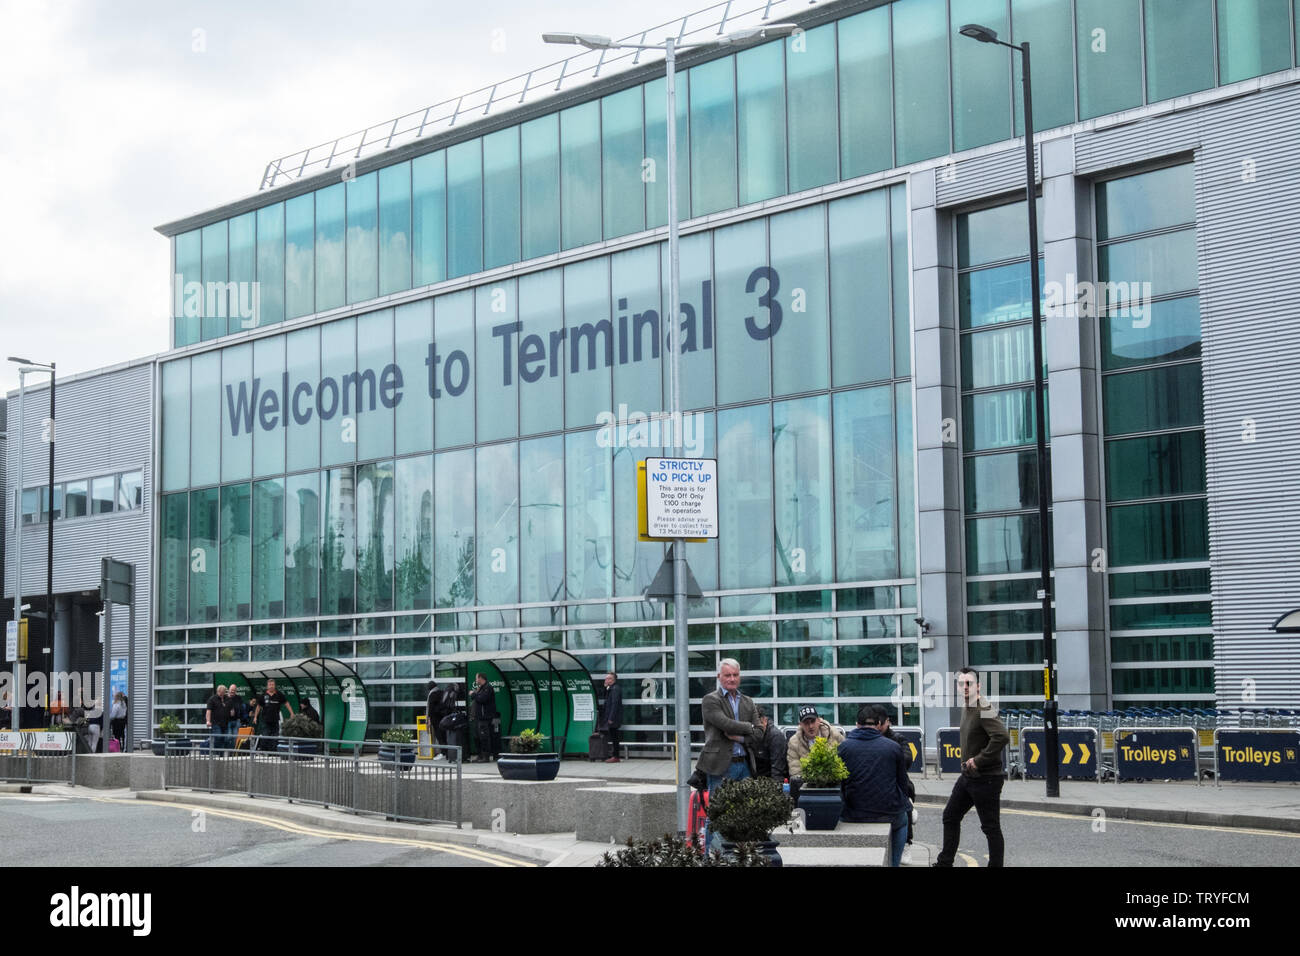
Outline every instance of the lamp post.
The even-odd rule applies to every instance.
[[[1041,603],[1042,622],[1046,796],[1059,798],[1058,737],[1058,720],[1054,668],[1055,660],[1052,642],[1051,585],[1049,566],[1050,540],[1048,505],[1050,484],[1047,463],[1045,397],[1044,391],[1042,322],[1038,265],[1038,233],[1034,165],[1030,48],[1028,40],[1016,45],[1000,40],[994,30],[978,24],[965,24],[959,33],[980,42],[1001,45],[1021,54],[1024,110],[1026,182],[1034,374],[1034,387],[1041,578],[1037,596]]]
[[[15,514],[15,592],[14,601],[15,617],[21,632],[22,610],[21,594],[22,552],[23,531],[22,524],[22,500],[24,477],[24,452],[25,376],[33,372],[49,372],[50,378],[49,448],[48,498],[49,502],[47,552],[47,603],[46,614],[47,626],[46,639],[53,645],[54,616],[52,578],[54,543],[54,469],[55,363],[43,364],[19,357],[9,356],[8,361],[19,364],[20,398],[18,421],[18,456],[16,483],[19,505]],[[22,660],[15,662],[14,698],[11,713],[11,729],[20,730],[21,709],[26,690],[22,670]]]
[[[676,103],[675,86],[676,54],[678,50],[740,44],[756,40],[789,35],[797,26],[790,23],[778,23],[739,30],[705,42],[682,44],[672,35],[659,44],[620,43],[604,36],[569,33],[545,33],[542,38],[546,43],[579,45],[591,50],[627,49],[664,51],[666,72],[666,136],[668,247],[670,268],[668,313],[672,316],[669,355],[670,410],[669,419],[673,424],[673,448],[681,443],[682,419],[679,334],[680,330],[680,251],[677,197]],[[674,691],[677,774],[677,820],[679,834],[687,832],[691,768],[685,539],[673,540],[674,620]]]

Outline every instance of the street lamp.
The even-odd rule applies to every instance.
[[[677,183],[675,64],[677,50],[716,46],[736,45],[755,40],[787,36],[797,28],[793,23],[776,23],[742,29],[704,42],[682,44],[672,35],[659,44],[625,43],[598,35],[571,33],[544,33],[543,39],[546,43],[579,45],[592,50],[621,49],[664,50],[666,72],[666,134],[668,246],[670,267],[669,302],[674,330],[671,339],[669,376],[671,401],[669,420],[674,423],[672,448],[681,443],[680,322],[680,252]],[[687,779],[692,775],[690,744],[687,601],[685,539],[678,538],[673,540],[674,620],[675,733],[677,764],[677,818],[679,834],[686,834],[690,789]]]
[[[1034,165],[1030,48],[1028,40],[1017,45],[999,40],[996,31],[978,24],[965,24],[958,32],[979,42],[1001,45],[1021,54],[1024,112],[1027,214],[1028,218],[1036,438],[1041,577],[1037,596],[1041,603],[1043,652],[1044,656],[1044,712],[1046,791],[1047,797],[1059,797],[1058,738],[1058,719],[1055,687],[1053,683],[1054,651],[1052,643],[1051,586],[1048,560],[1050,545],[1048,508],[1049,482],[1047,463],[1045,397],[1044,392],[1042,323],[1038,263],[1038,233]]]
[[[20,394],[18,421],[18,446],[16,483],[19,505],[15,510],[15,575],[14,618],[21,632],[22,611],[21,590],[23,528],[21,506],[24,478],[24,454],[25,376],[33,372],[49,372],[50,378],[49,442],[47,572],[46,640],[53,645],[55,616],[53,598],[54,510],[55,363],[43,364],[19,357],[9,356],[8,361],[19,364]],[[14,705],[11,710],[11,730],[20,730],[21,711],[25,690],[21,659],[15,662]]]

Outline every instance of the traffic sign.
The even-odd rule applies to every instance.
[[[29,623],[26,617],[20,621],[10,621],[6,623],[6,654],[5,658],[6,662],[24,661],[28,658],[28,633]]]
[[[1117,781],[1137,779],[1156,780],[1193,780],[1198,778],[1198,741],[1196,728],[1142,729],[1117,729],[1114,738],[1114,750]]]
[[[643,540],[669,540],[679,538],[691,540],[706,540],[718,537],[717,477],[717,460],[694,458],[649,458],[638,464],[638,501],[639,537]]]
[[[118,561],[109,557],[102,557],[101,562],[101,600],[123,605],[131,605],[133,597],[134,566],[128,563]]]
[[[1058,765],[1060,778],[1087,779],[1097,779],[1099,774],[1098,751],[1098,731],[1094,728],[1058,728]],[[1045,730],[1041,727],[1030,727],[1023,730],[1021,734],[1023,753],[1022,765],[1025,777],[1042,778],[1046,776],[1045,742]]]

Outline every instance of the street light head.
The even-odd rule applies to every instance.
[[[31,360],[19,357],[10,356],[7,360],[10,362],[22,365],[32,365]]]
[[[769,39],[788,36],[798,28],[795,23],[776,23],[756,26],[735,31],[716,40],[721,45],[733,45],[748,42],[754,40]]]
[[[978,24],[966,24],[961,27],[959,32],[964,36],[986,43],[996,43],[998,39],[996,31]]]
[[[610,48],[613,44],[611,38],[598,35],[567,33],[544,33],[542,37],[545,42],[550,44],[577,45],[583,46],[589,49],[603,49]]]

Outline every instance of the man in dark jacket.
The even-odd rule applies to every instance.
[[[756,766],[756,776],[772,778],[779,786],[784,784],[787,774],[787,737],[771,720],[762,706],[756,708],[759,728],[762,734],[762,739],[754,750]]]
[[[445,748],[448,744],[448,729],[442,726],[443,720],[456,709],[456,692],[451,684],[439,684],[430,680],[426,702],[426,712],[427,724],[438,746]],[[450,759],[450,755],[443,751],[436,754]]]
[[[606,759],[605,763],[616,763],[621,761],[619,756],[620,748],[619,731],[623,718],[622,690],[618,685],[616,676],[612,671],[605,675],[604,684],[606,691],[597,728],[606,731],[609,740],[608,749],[611,756]]]
[[[499,718],[495,703],[495,693],[485,674],[481,672],[476,675],[475,687],[470,693],[470,701],[474,708],[474,713],[477,747],[476,762],[487,762],[496,757],[497,752],[494,746],[494,724]]]
[[[943,846],[933,865],[951,868],[959,845],[961,821],[971,807],[975,808],[989,846],[989,867],[1002,867],[1004,859],[1004,841],[1000,826],[1000,796],[1005,779],[1002,767],[1002,752],[1009,742],[1009,735],[994,706],[980,695],[978,671],[964,666],[957,675],[958,702],[963,706],[960,727],[960,744],[963,758],[962,773],[957,780],[942,815],[944,833]]]
[[[840,819],[846,822],[887,822],[891,823],[890,864],[893,868],[900,866],[906,842],[909,811],[906,795],[908,762],[899,745],[881,735],[881,724],[888,716],[880,705],[863,705],[858,711],[856,728],[848,733],[837,749],[850,773],[844,784],[844,804]]]

